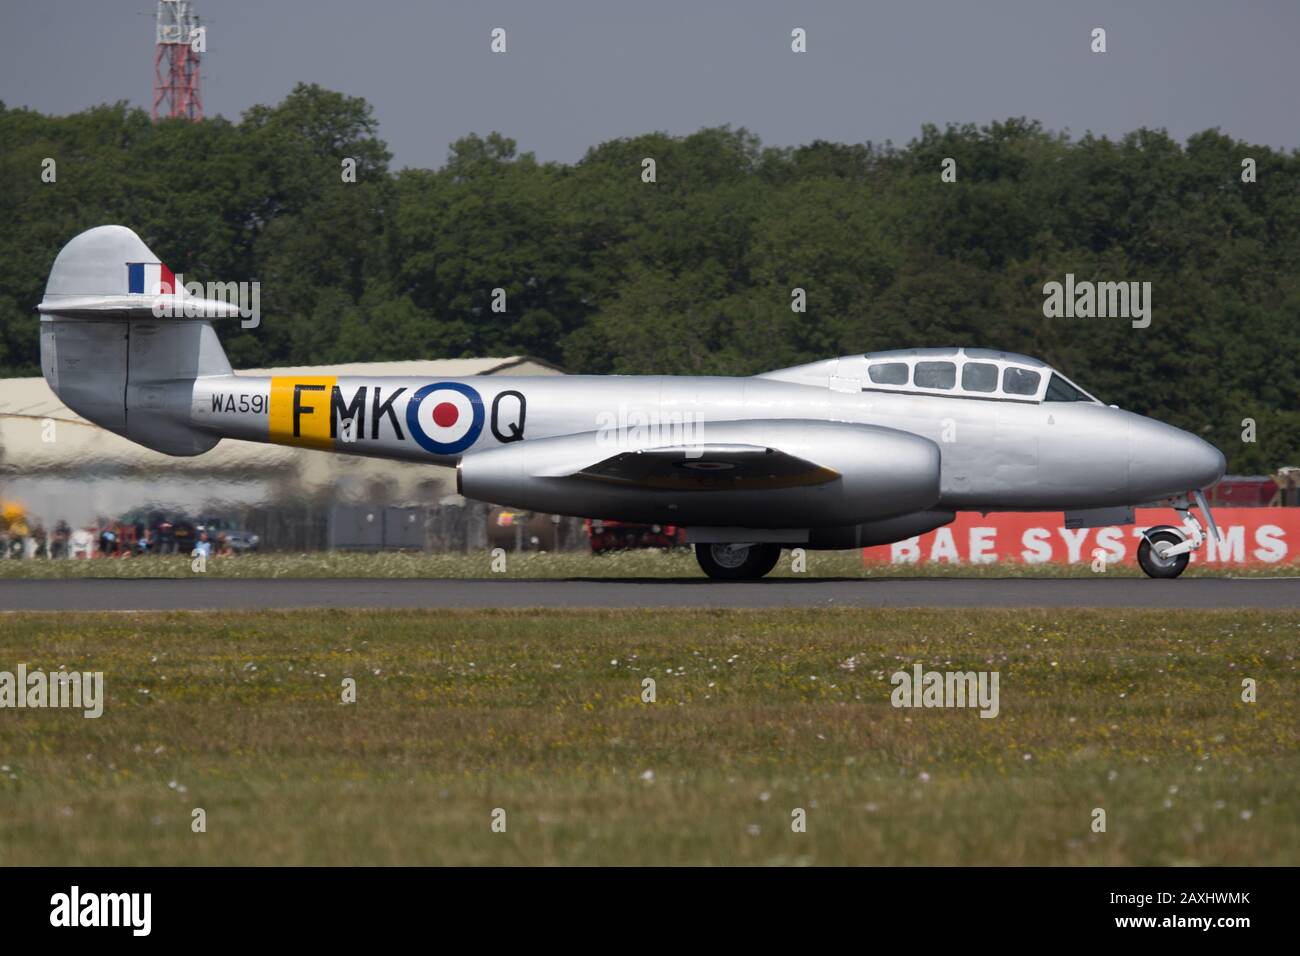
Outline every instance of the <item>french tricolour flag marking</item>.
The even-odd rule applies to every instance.
[[[127,263],[128,275],[128,291],[132,294],[155,294],[160,290],[163,295],[175,292],[175,281],[173,272],[164,264],[156,263]]]

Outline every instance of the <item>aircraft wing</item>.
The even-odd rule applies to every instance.
[[[571,476],[616,483],[636,487],[690,491],[746,489],[776,489],[820,484],[840,478],[839,472],[771,447],[743,444],[706,444],[702,445],[681,445],[621,452],[574,472]]]

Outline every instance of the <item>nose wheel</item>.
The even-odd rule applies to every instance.
[[[761,578],[773,569],[780,558],[781,548],[775,544],[702,544],[695,544],[695,553],[698,562],[708,577],[719,580],[753,580]]]
[[[1161,526],[1148,530],[1138,549],[1138,562],[1143,571],[1151,578],[1176,578],[1184,571],[1190,559],[1190,550],[1179,553],[1169,553],[1183,544],[1185,539],[1178,529],[1168,526]]]
[[[1201,547],[1205,539],[1201,524],[1191,510],[1193,503],[1207,520],[1210,536],[1217,542],[1221,540],[1212,514],[1202,492],[1198,491],[1175,497],[1173,507],[1183,519],[1183,527],[1159,526],[1146,530],[1138,550],[1138,562],[1144,572],[1152,578],[1176,578],[1183,572],[1189,562],[1191,553]]]

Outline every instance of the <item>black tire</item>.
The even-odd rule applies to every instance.
[[[1168,559],[1160,557],[1158,551],[1153,547],[1153,543],[1176,545],[1184,541],[1182,534],[1172,527],[1161,526],[1150,530],[1143,538],[1138,550],[1138,562],[1142,569],[1149,577],[1169,579],[1178,577],[1185,569],[1190,559],[1190,553],[1184,553]]]
[[[730,581],[759,579],[771,571],[780,559],[781,549],[777,544],[757,544],[741,547],[719,544],[695,544],[697,562],[710,578]]]

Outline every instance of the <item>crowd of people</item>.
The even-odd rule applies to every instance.
[[[35,520],[29,524],[24,516],[5,514],[0,520],[0,559],[20,559],[34,557],[68,557],[72,531],[65,521],[61,520],[56,524],[53,534],[49,534],[41,521]]]
[[[152,527],[103,521],[89,528],[74,529],[61,518],[50,533],[38,518],[30,522],[23,516],[10,517],[0,521],[0,559],[19,560],[25,559],[126,558],[134,556],[175,554],[211,556],[233,556],[236,552],[226,534],[220,531],[212,538],[205,529],[197,533],[180,531],[168,521]]]

